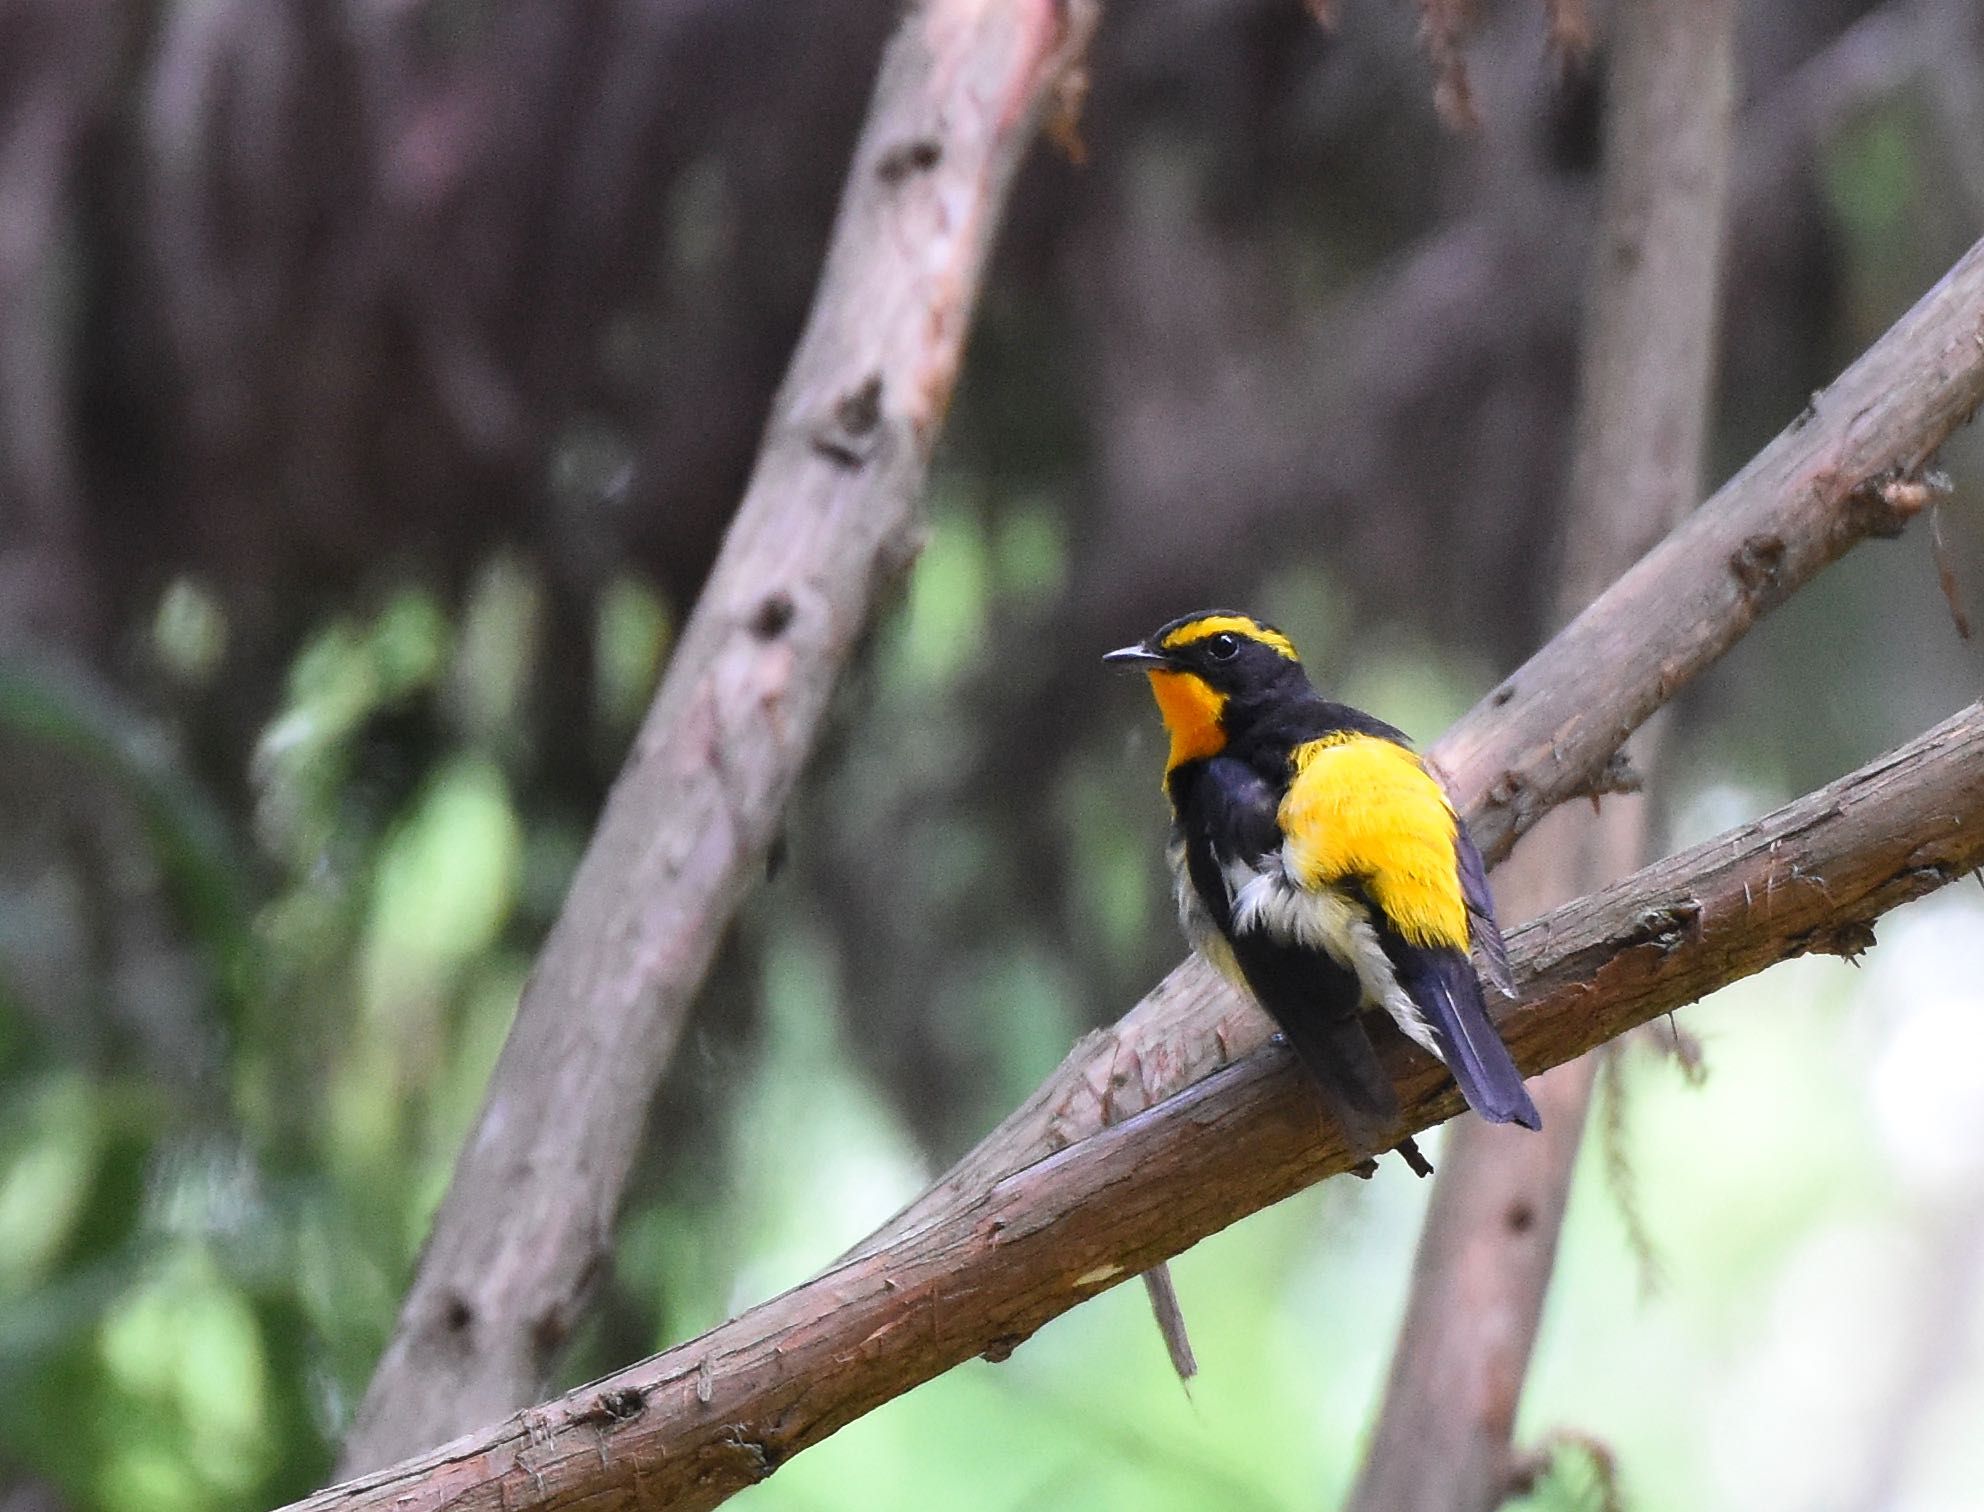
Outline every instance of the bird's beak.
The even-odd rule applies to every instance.
[[[1169,659],[1140,643],[1116,649],[1106,654],[1102,659],[1104,663],[1128,668],[1132,670],[1146,670],[1170,666]]]

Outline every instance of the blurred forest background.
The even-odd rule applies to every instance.
[[[894,0],[0,0],[0,1509],[189,1512],[262,1506],[318,1485],[379,1350],[534,953],[741,488],[812,284]],[[1179,956],[1160,853],[1159,738],[1141,691],[1104,676],[1096,655],[1201,602],[1244,604],[1288,627],[1327,687],[1429,739],[1547,633],[1594,190],[1603,55],[1559,57],[1531,0],[1484,0],[1468,54],[1478,129],[1443,125],[1409,5],[1353,0],[1324,32],[1296,0],[1144,0],[1105,17],[1076,160],[1043,146],[1018,189],[933,482],[930,545],[872,645],[791,819],[784,863],[739,921],[657,1103],[602,1300],[565,1362],[570,1383],[690,1335],[815,1269],[885,1216]],[[1902,914],[1858,974],[1831,958],[1793,963],[1686,1015],[1708,1054],[1703,1089],[1646,1055],[1607,1083],[1522,1424],[1602,1441],[1636,1506],[1974,1507],[1984,1459],[1984,896],[1964,888]],[[872,1415],[746,1496],[751,1508],[1318,1507],[1343,1490],[1376,1401],[1426,1191],[1393,1163],[1372,1184],[1330,1183],[1203,1244],[1177,1267],[1205,1374],[1182,1395],[1134,1287],[1108,1293],[997,1366],[975,1363]],[[1984,230],[1984,24],[1972,0],[1749,0],[1713,477],[1747,457]],[[1671,841],[1696,839],[1839,774],[1976,696],[1980,658],[1954,634],[1921,529],[1855,553],[1684,698],[1661,797]],[[1940,523],[1963,582],[1984,586],[1975,436],[1946,458],[1957,490]],[[1585,1504],[1593,1477],[1571,1454],[1534,1503]]]

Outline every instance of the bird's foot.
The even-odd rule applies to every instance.
[[[1434,1175],[1434,1168],[1421,1151],[1412,1136],[1408,1135],[1398,1143],[1395,1149],[1417,1176],[1424,1178]]]

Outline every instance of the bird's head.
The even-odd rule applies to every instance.
[[[1295,648],[1283,633],[1250,616],[1230,610],[1206,610],[1180,617],[1163,626],[1141,642],[1107,653],[1104,662],[1146,672],[1172,744],[1166,772],[1185,762],[1215,755],[1262,713],[1309,687]]]

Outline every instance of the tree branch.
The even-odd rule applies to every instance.
[[[511,1410],[537,1393],[600,1264],[649,1100],[724,929],[758,872],[838,676],[881,594],[914,558],[920,543],[919,490],[950,395],[988,247],[1018,161],[1097,18],[1093,0],[1031,0],[1019,6],[928,0],[908,14],[885,58],[811,319],[776,402],[753,480],[531,979],[389,1344],[344,1449],[346,1468],[374,1465]]]
[[[690,1342],[434,1452],[296,1504],[300,1512],[513,1512],[525,1508],[668,1506],[676,1512],[712,1507],[872,1407],[979,1353],[1001,1359],[1046,1321],[1255,1210],[1353,1164],[1357,1157],[1324,1122],[1291,1057],[1273,1045],[1129,1121],[995,1183],[924,1229],[841,1265]],[[1974,705],[1924,736],[1821,791],[1514,931],[1509,942],[1524,996],[1499,1025],[1522,1067],[1533,1074],[1792,954],[1864,951],[1880,914],[1984,864],[1984,705]],[[1454,1115],[1461,1100],[1440,1066],[1390,1034],[1385,1057],[1415,1131]]]
[[[1605,171],[1592,269],[1559,606],[1566,616],[1584,606],[1696,503],[1708,420],[1731,142],[1734,0],[1644,0],[1617,13],[1608,96]],[[1418,1247],[1412,1283],[1379,1418],[1347,1508],[1355,1512],[1407,1507],[1486,1512],[1505,1501],[1512,1476],[1511,1435],[1546,1296],[1599,1060],[1599,1051],[1546,1072],[1531,1089],[1544,1115],[1537,1135],[1462,1117],[1450,1132]],[[1517,918],[1602,886],[1647,860],[1647,802],[1635,797],[1592,812],[1571,804],[1549,818],[1549,843],[1524,872],[1534,896]],[[1638,736],[1635,765],[1653,769],[1661,721]],[[1505,914],[1516,889],[1500,888]]]
[[[1984,399],[1984,242],[1978,244],[1769,446],[1433,746],[1429,754],[1492,864],[1549,808],[1587,788],[1634,728],[1797,588],[1863,538],[1897,534],[1919,506],[1914,494],[1892,484],[1916,471]],[[1009,1174],[1093,1132],[1126,1110],[1150,1106],[1254,1048],[1271,1032],[1264,1017],[1190,956],[1113,1027],[1087,1036],[1036,1092],[917,1200],[864,1242],[856,1254],[915,1229]]]

